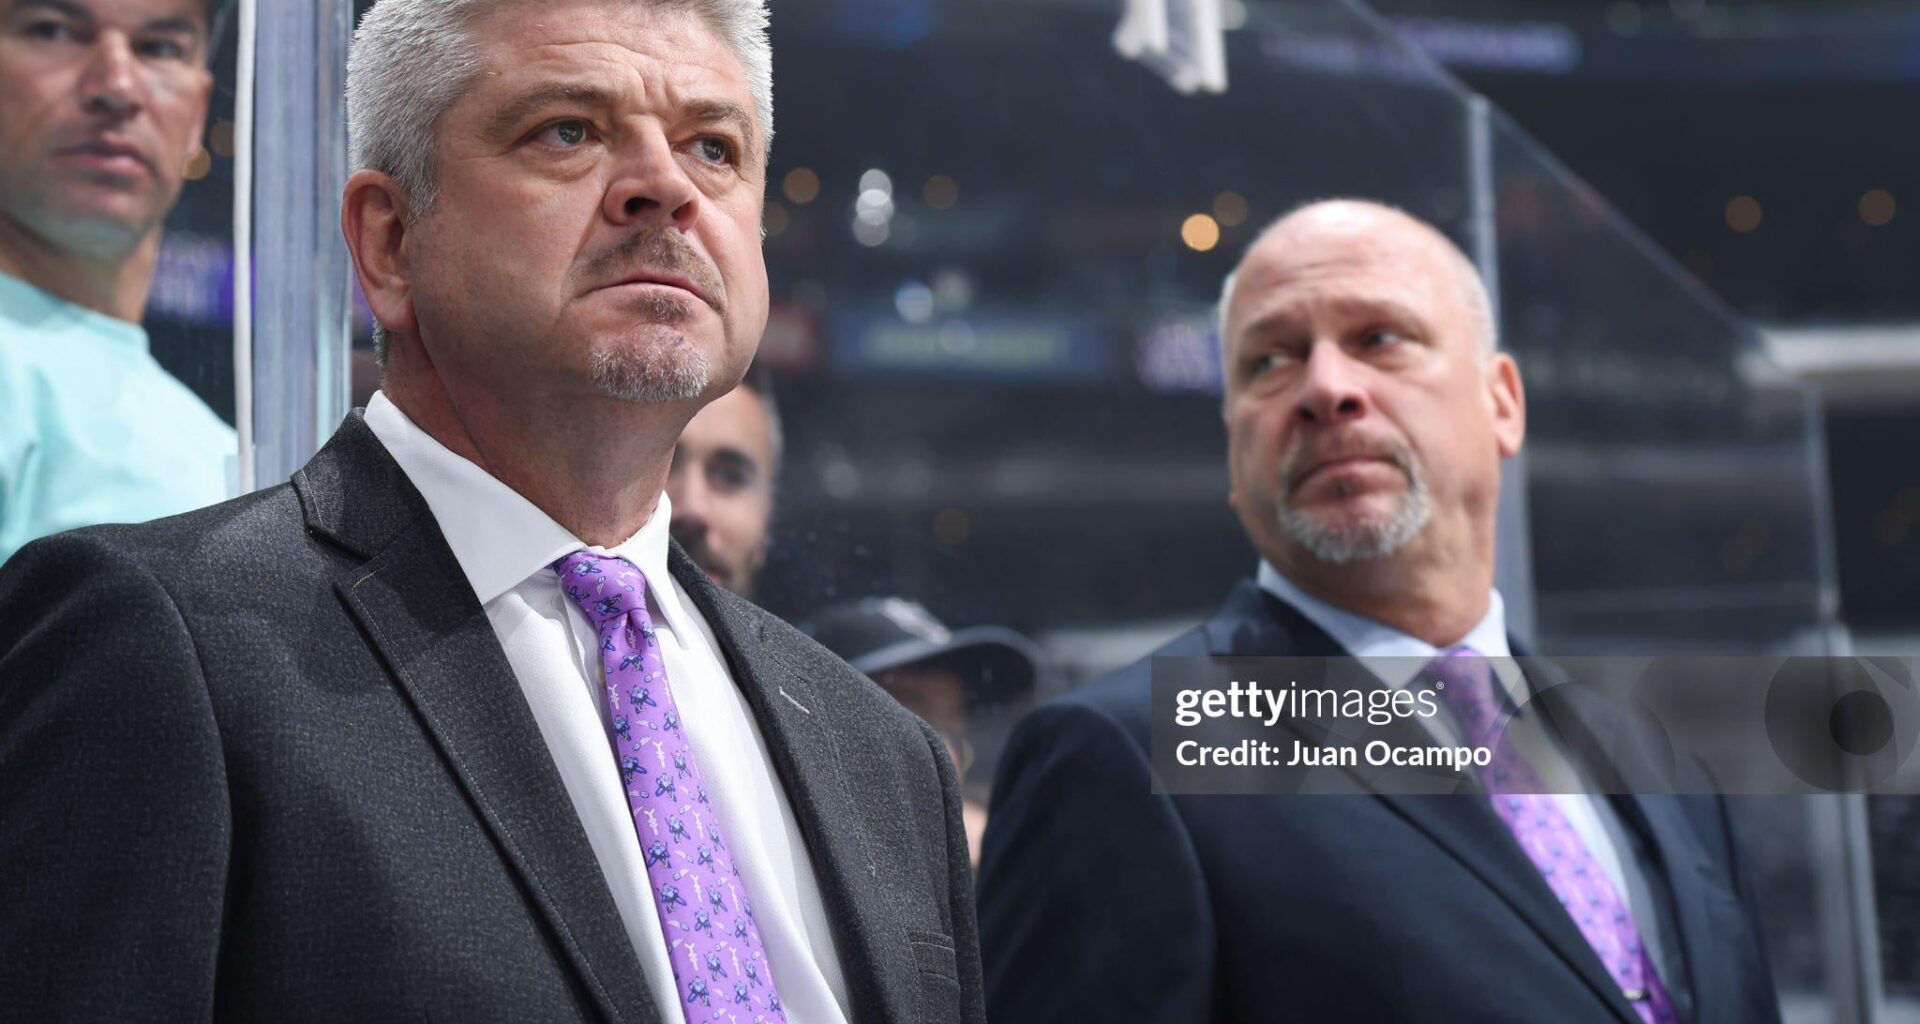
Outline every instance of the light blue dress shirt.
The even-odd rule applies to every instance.
[[[152,358],[144,328],[64,301],[9,275],[0,274],[0,562],[34,538],[97,523],[145,521],[214,503],[232,496],[237,444],[235,431]]]

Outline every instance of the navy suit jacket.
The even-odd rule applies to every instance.
[[[1639,1018],[1526,855],[1481,795],[1183,796],[1152,793],[1149,736],[1150,659],[1032,711],[1015,731],[1001,760],[979,876],[979,913],[990,1019],[1000,1024],[1080,1020],[1169,1022],[1326,1020],[1640,1024]],[[1679,933],[1694,1024],[1754,1024],[1779,1020],[1776,998],[1737,862],[1723,800],[1709,796],[1618,796],[1612,806],[1657,862],[1652,884],[1669,903]],[[1246,580],[1215,617],[1156,652],[1156,656],[1339,656],[1346,652],[1297,611]]]

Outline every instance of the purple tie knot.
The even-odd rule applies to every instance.
[[[1499,694],[1491,661],[1484,654],[1464,646],[1456,646],[1446,651],[1427,665],[1427,675],[1434,679],[1444,701],[1460,725],[1465,741],[1475,745],[1488,745],[1504,724],[1507,710]]]
[[[551,567],[558,576],[566,593],[595,624],[626,615],[638,608],[644,608],[646,580],[637,568],[623,558],[599,555],[583,550],[574,552],[555,561]]]

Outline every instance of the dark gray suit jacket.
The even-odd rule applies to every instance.
[[[0,569],[0,1016],[24,1019],[594,1020],[652,1022],[660,1018],[600,868],[495,634],[423,500],[357,413],[289,484],[155,524],[86,529],[30,544]],[[712,627],[763,734],[819,878],[856,1022],[982,1021],[984,1013],[971,884],[956,778],[937,736],[868,681],[793,629],[711,584],[676,546],[671,570]]]

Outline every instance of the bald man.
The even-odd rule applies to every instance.
[[[990,1018],[1003,1024],[1059,1020],[1225,1022],[1334,1020],[1634,1024],[1776,1021],[1779,1014],[1720,799],[1504,792],[1491,773],[1447,796],[1176,796],[1152,792],[1148,659],[1033,712],[1013,734],[1002,760],[978,878]],[[1494,579],[1495,517],[1502,461],[1522,448],[1526,403],[1516,363],[1496,349],[1490,303],[1473,265],[1445,236],[1417,219],[1379,203],[1347,200],[1307,204],[1264,231],[1224,285],[1220,313],[1232,505],[1261,560],[1212,619],[1154,653],[1154,657],[1361,657],[1393,691],[1453,678],[1461,704],[1419,724],[1440,740],[1476,721],[1468,694],[1525,707],[1531,685],[1515,664]],[[1526,769],[1559,777],[1577,771],[1553,720],[1536,714]]]

